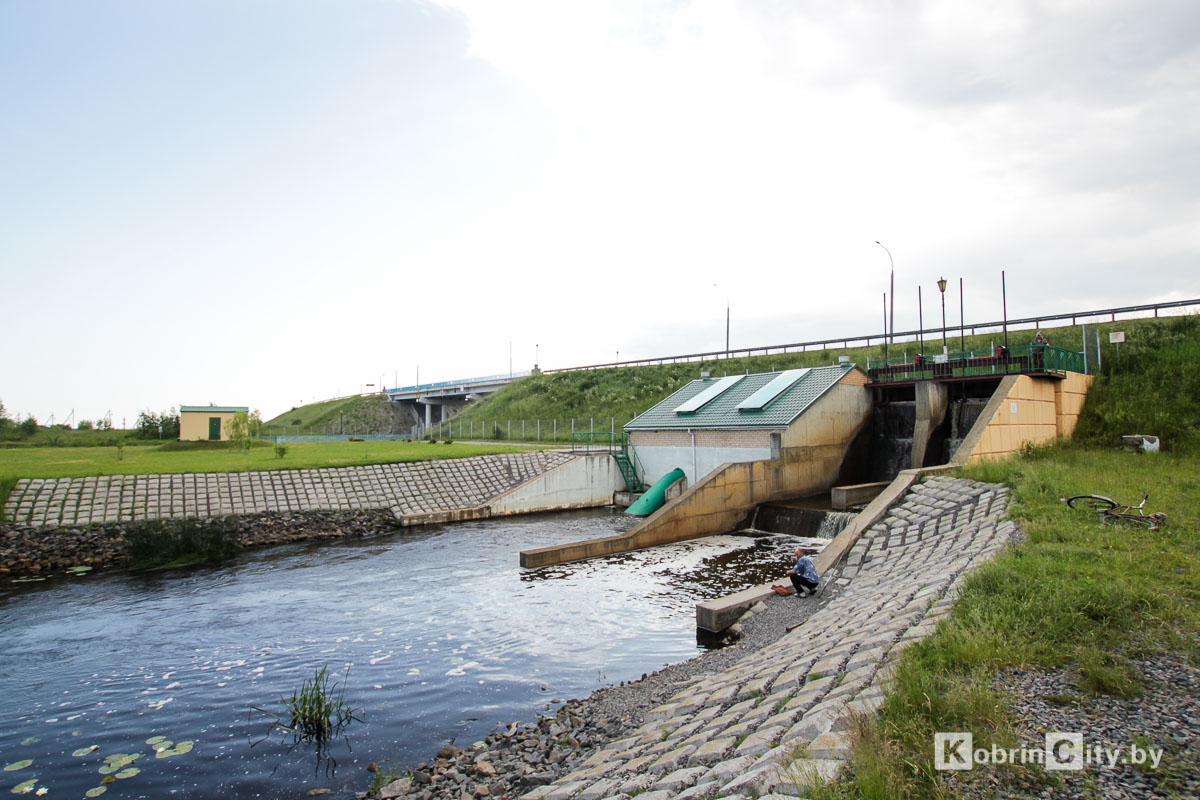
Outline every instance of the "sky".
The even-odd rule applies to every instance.
[[[894,266],[896,330],[917,328],[919,286],[927,328],[938,327],[938,277],[947,278],[946,317],[958,320],[957,280],[963,279],[967,322],[1000,319],[1002,270],[1010,318],[1200,297],[1200,5],[1192,0],[890,0],[612,0],[601,3],[564,0],[0,0],[0,341],[0,399],[10,416],[133,423],[139,411],[209,403],[256,407],[266,420],[296,405],[384,386],[579,365],[723,349],[727,307],[733,348],[883,332],[883,298]]]

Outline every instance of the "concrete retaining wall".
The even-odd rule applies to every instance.
[[[541,474],[489,503],[490,515],[497,516],[545,511],[600,507],[612,504],[614,493],[625,488],[625,483],[614,458],[608,455],[589,455],[578,457],[556,468]]]
[[[1026,443],[1043,444],[1073,433],[1094,376],[1068,372],[1063,380],[1043,376],[1015,375],[1004,378],[972,429],[959,447],[950,463],[956,465],[1005,458],[1020,450]]]

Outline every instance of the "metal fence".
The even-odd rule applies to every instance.
[[[277,443],[318,443],[356,441],[408,441],[412,439],[410,434],[348,434],[344,435],[334,434],[285,434],[283,435],[262,435],[251,437],[256,440]]]
[[[580,418],[557,418],[482,420],[468,420],[452,419],[426,427],[418,434],[418,438],[446,440],[544,443],[574,443],[574,434],[583,433],[613,437],[619,436],[624,426],[634,417],[584,417]]]
[[[872,380],[883,383],[941,378],[977,377],[1034,372],[1085,372],[1084,353],[1045,344],[1032,344],[1022,346],[998,347],[994,350],[970,351],[924,356],[919,353],[886,359],[868,358],[867,371]]]

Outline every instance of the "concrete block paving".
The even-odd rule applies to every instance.
[[[797,795],[811,779],[831,780],[845,761],[854,714],[874,714],[883,701],[883,683],[890,675],[890,659],[914,640],[930,634],[949,609],[967,572],[988,559],[1018,532],[1014,523],[1002,520],[1008,501],[1007,488],[935,475],[916,485],[880,524],[873,526],[854,545],[840,567],[839,581],[852,571],[847,585],[821,610],[763,652],[750,654],[726,670],[690,683],[651,714],[634,735],[608,745],[584,767],[523,796],[522,800],[588,800],[638,788],[640,798],[679,800]],[[647,771],[656,781],[642,786]],[[594,765],[606,764],[601,778]]]
[[[15,524],[36,527],[52,527],[106,522],[193,518],[284,511],[331,511],[392,509],[397,516],[463,510],[486,505],[489,500],[575,458],[566,452],[540,451],[439,461],[338,468],[226,474],[151,475],[19,480],[5,504],[5,516]]]

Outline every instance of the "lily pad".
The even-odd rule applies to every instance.
[[[80,748],[74,751],[72,754],[73,757],[81,757],[90,753],[98,749],[98,745],[91,745],[91,746]]]
[[[146,740],[145,744],[152,745],[156,745],[166,740],[166,736],[156,735]]]
[[[106,775],[101,781],[101,785],[107,785],[115,783],[116,779],[113,775]]]
[[[11,579],[11,583],[20,583],[39,582],[44,581],[47,579],[44,577],[26,577],[22,578]]]
[[[133,767],[129,767],[115,774],[116,779],[125,779],[133,777],[140,773],[140,769]]]
[[[32,759],[24,759],[7,765],[2,769],[5,771],[15,771],[26,768],[33,763]]]
[[[155,751],[158,752],[172,748],[174,743],[170,740],[163,738],[157,743],[153,745]]]
[[[37,781],[37,778],[34,778],[18,784],[11,789],[11,793],[16,794],[26,794],[32,792]]]
[[[37,737],[32,736],[28,737],[20,742],[20,745],[25,746],[29,746],[41,740]]]
[[[183,741],[175,744],[173,748],[161,749],[156,753],[156,758],[164,758],[181,755],[185,754],[192,751],[194,745],[194,741]]]
[[[92,798],[97,797],[103,794],[107,791],[107,787],[102,785],[90,789],[85,793],[86,797]]]

